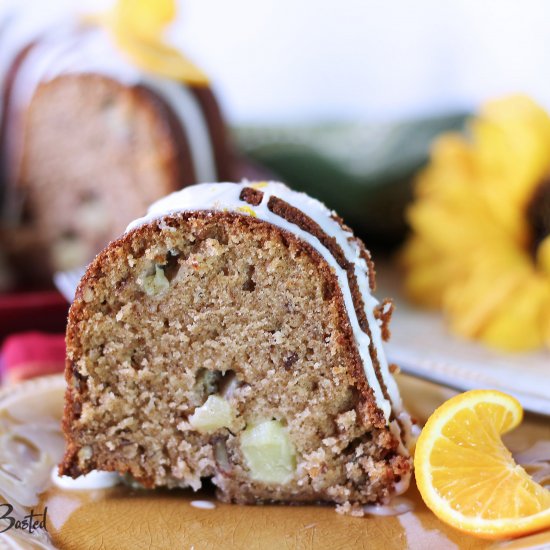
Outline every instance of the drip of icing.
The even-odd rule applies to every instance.
[[[391,430],[398,441],[406,437],[405,445],[409,448],[413,445],[410,417],[404,410],[396,382],[389,370],[382,344],[381,330],[375,319],[374,310],[379,303],[371,294],[369,285],[368,266],[360,256],[360,248],[352,238],[352,233],[344,230],[332,217],[334,213],[329,210],[320,202],[303,193],[293,191],[283,184],[273,182],[258,184],[244,182],[240,184],[230,183],[204,184],[192,186],[167,196],[151,205],[146,216],[132,222],[126,229],[130,231],[144,224],[159,220],[165,216],[183,211],[228,211],[242,215],[251,215],[289,232],[311,245],[325,260],[337,276],[344,299],[350,322],[364,368],[367,380],[374,393],[378,408],[383,412]],[[368,320],[382,375],[390,400],[386,399],[375,372],[369,350],[370,339],[360,328],[353,302],[346,271],[340,267],[332,254],[317,238],[269,210],[267,204],[270,196],[276,196],[302,211],[306,215],[315,221],[328,236],[334,238],[344,253],[347,261],[353,264],[359,288],[365,304],[365,312]],[[258,206],[242,209],[243,202],[240,198],[241,190],[246,187],[257,187],[264,193],[262,201]],[[392,410],[403,426],[403,435],[398,423],[389,421]],[[400,452],[408,456],[408,450],[401,444]]]
[[[397,516],[414,510],[414,502],[402,497],[398,497],[393,499],[391,503],[387,504],[364,505],[363,509],[366,514],[376,516]]]
[[[191,501],[190,505],[196,508],[208,510],[216,508],[216,504],[210,501],[200,500],[193,500],[195,501]]]
[[[106,31],[97,27],[77,27],[69,22],[61,23],[44,33],[44,27],[25,32],[17,32],[17,16],[11,30],[12,37],[5,38],[9,51],[3,54],[0,65],[0,82],[4,78],[16,57],[27,44],[37,41],[23,60],[15,76],[10,97],[10,112],[6,114],[4,123],[11,137],[19,135],[18,140],[12,144],[13,149],[8,152],[14,167],[8,173],[10,182],[16,182],[18,174],[24,139],[22,117],[39,85],[65,74],[101,74],[129,86],[143,85],[158,94],[168,105],[181,124],[188,141],[192,156],[197,181],[211,181],[217,179],[213,148],[208,127],[200,105],[187,86],[180,82],[176,82],[140,71],[126,60],[117,49]],[[9,156],[5,150],[2,155]]]
[[[51,478],[54,485],[62,489],[71,490],[87,490],[104,489],[114,487],[122,482],[121,475],[112,472],[92,471],[75,479],[65,476],[60,476],[55,468],[52,472]]]

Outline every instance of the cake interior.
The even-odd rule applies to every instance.
[[[165,105],[144,89],[127,87],[109,78],[98,75],[64,75],[39,86],[25,115],[25,135],[19,175],[25,208],[25,225],[31,229],[35,248],[48,247],[48,254],[42,254],[41,270],[64,270],[84,265],[115,236],[122,232],[129,221],[143,214],[152,201],[193,180],[181,179],[178,140]]]
[[[367,412],[373,408],[372,392],[358,389],[358,357],[335,276],[316,251],[295,237],[254,218],[225,213],[187,213],[137,229],[113,244],[96,259],[80,288],[72,308],[68,336],[68,383],[65,424],[69,447],[60,471],[74,477],[94,469],[126,472],[147,487],[200,487],[203,478],[211,478],[223,500],[244,503],[275,500],[367,503],[384,499],[410,466],[408,458],[397,454],[397,440]]]

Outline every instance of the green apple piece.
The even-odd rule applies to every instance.
[[[241,449],[253,479],[262,482],[283,484],[291,480],[296,464],[295,451],[289,437],[288,432],[279,421],[271,420],[247,427],[240,437],[241,443]]]
[[[158,265],[156,265],[154,274],[146,276],[143,282],[143,287],[147,295],[152,296],[159,294],[167,289],[170,285],[170,284],[164,273],[164,270]]]
[[[190,416],[189,421],[190,425],[196,430],[203,433],[210,433],[224,427],[231,428],[234,421],[234,415],[230,403],[218,395],[210,395],[204,404],[196,409],[193,415]]]

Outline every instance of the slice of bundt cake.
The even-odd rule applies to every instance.
[[[374,269],[368,252],[341,220],[317,201],[277,183],[195,185],[161,199],[150,208],[147,216],[132,223],[125,234],[97,256],[79,285],[67,328],[66,396],[64,426],[68,447],[59,473],[75,477],[95,469],[128,473],[146,487],[201,487],[201,478],[211,478],[221,499],[239,503],[270,501],[331,501],[357,513],[363,503],[380,502],[407,488],[411,470],[409,416],[403,411],[398,390],[382,350],[382,337],[387,335],[391,303],[379,304],[372,296]]]
[[[50,279],[53,271],[70,269],[87,263],[112,239],[117,237],[131,220],[143,214],[150,202],[190,184],[232,178],[232,161],[222,115],[208,82],[178,80],[143,70],[121,51],[109,32],[99,25],[81,24],[72,18],[44,28],[36,24],[30,31],[26,21],[31,15],[23,7],[12,14],[10,24],[0,36],[0,165],[0,179],[4,179],[4,220],[5,244],[15,260],[30,267],[29,275]]]

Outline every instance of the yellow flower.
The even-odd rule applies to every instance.
[[[174,21],[177,14],[177,7],[176,0],[117,0],[110,12],[88,20],[99,23],[107,29],[120,49],[131,61],[144,70],[160,76],[196,85],[208,85],[208,80],[205,74],[178,50],[165,42],[163,36],[166,27]]]
[[[161,35],[168,24],[172,23],[176,16],[176,5],[175,0],[118,0],[115,4],[112,11],[112,16],[117,25],[138,37],[153,39]]]
[[[408,296],[418,304],[442,309],[454,333],[467,338],[477,339],[502,350],[528,350],[550,345],[550,115],[526,96],[513,96],[487,104],[469,124],[465,135],[455,133],[442,135],[434,144],[429,164],[418,176],[415,189],[415,199],[407,214],[413,232],[402,252],[401,259],[406,271],[405,285]]]

